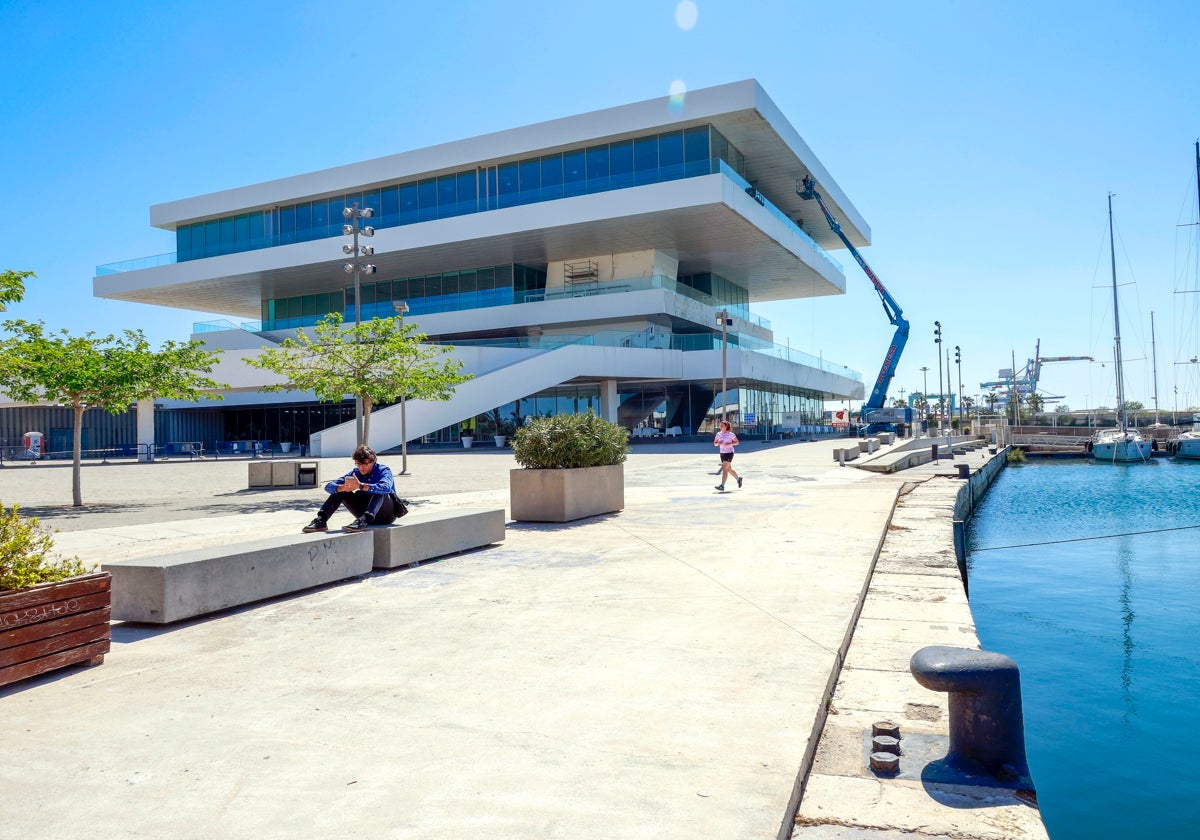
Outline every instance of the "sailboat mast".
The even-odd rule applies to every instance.
[[[1116,380],[1117,414],[1119,428],[1124,433],[1127,429],[1127,422],[1123,386],[1123,368],[1120,336],[1118,299],[1115,266],[1115,244],[1113,234],[1112,193],[1108,194],[1108,208],[1110,235],[1110,254],[1113,303]]]
[[[1157,360],[1154,321],[1154,313],[1152,310],[1151,314],[1152,359],[1153,381],[1154,392],[1153,394],[1155,410],[1155,418],[1154,422],[1156,426],[1159,424],[1159,410],[1157,372]]]

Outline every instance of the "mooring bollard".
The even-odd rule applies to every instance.
[[[969,464],[963,463],[957,464],[958,474],[958,478],[963,479],[969,478]]]
[[[969,772],[981,770],[1001,780],[1010,781],[1029,778],[1024,739],[1019,670],[1013,659],[998,653],[946,646],[928,646],[917,651],[910,660],[910,672],[923,687],[949,693],[950,745],[947,760],[958,769]]]

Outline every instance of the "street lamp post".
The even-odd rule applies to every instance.
[[[402,461],[399,475],[407,475],[407,444],[406,421],[406,396],[402,390],[400,397],[400,408],[402,443],[401,448]],[[392,304],[398,316],[401,332],[403,332],[404,316],[410,309],[406,301],[399,301]]]
[[[935,338],[935,349],[939,364],[939,370],[938,383],[939,391],[938,414],[938,430],[940,433],[941,425],[941,400],[943,395],[941,353],[942,331],[940,321],[935,321],[935,328],[934,332]]]
[[[717,324],[721,327],[722,335],[722,401],[721,420],[727,420],[727,328],[733,323],[727,310],[723,309],[716,314]]]
[[[928,431],[928,396],[927,373],[930,367],[926,366],[919,368],[923,374],[923,390],[922,395],[925,405],[923,413],[923,418],[926,423],[926,434]]]
[[[948,457],[950,460],[954,460],[952,437],[952,424],[954,401],[953,399],[947,399],[947,417],[945,429],[947,439]],[[945,386],[946,390],[950,390],[951,382],[950,357],[949,347],[947,347],[946,354],[946,369]],[[950,397],[954,396],[952,391]]]
[[[960,347],[955,345],[955,359],[957,367],[957,391],[959,407],[958,411],[960,423],[960,434],[963,427],[963,401],[961,375],[961,352]]]
[[[374,255],[374,247],[365,245],[360,247],[358,237],[373,237],[374,227],[360,225],[361,220],[373,218],[373,209],[365,207],[360,209],[357,201],[350,206],[344,208],[343,215],[346,222],[343,226],[343,234],[353,236],[352,244],[344,244],[342,248],[344,254],[351,255],[352,261],[344,265],[345,272],[353,274],[354,288],[354,304],[356,335],[355,341],[358,341],[358,328],[361,322],[361,299],[360,274],[374,274],[377,266],[361,263],[359,256],[368,257]],[[355,394],[356,446],[364,444],[363,406],[361,395]]]

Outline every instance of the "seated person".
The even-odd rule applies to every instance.
[[[394,494],[394,485],[392,473],[388,467],[377,462],[376,453],[369,446],[362,445],[357,447],[352,456],[355,467],[344,476],[328,483],[325,488],[329,495],[310,524],[301,530],[306,533],[327,531],[328,518],[343,504],[356,518],[351,524],[344,526],[343,530],[355,532],[363,530],[371,525],[387,525],[395,521],[401,514],[398,501]]]

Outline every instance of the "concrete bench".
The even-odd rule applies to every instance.
[[[851,446],[839,447],[833,448],[833,460],[840,463],[845,461],[849,461],[857,458],[860,453],[860,448],[856,445]]]
[[[112,574],[112,616],[113,620],[155,623],[169,623],[369,573],[374,565],[370,533],[329,532],[309,535],[287,535],[102,565],[102,570]]]
[[[860,452],[868,454],[875,452],[879,447],[879,440],[874,437],[858,440],[858,447]]]
[[[378,569],[396,568],[500,542],[505,539],[505,509],[468,509],[410,514],[392,525],[369,529],[374,541],[374,567]]]

